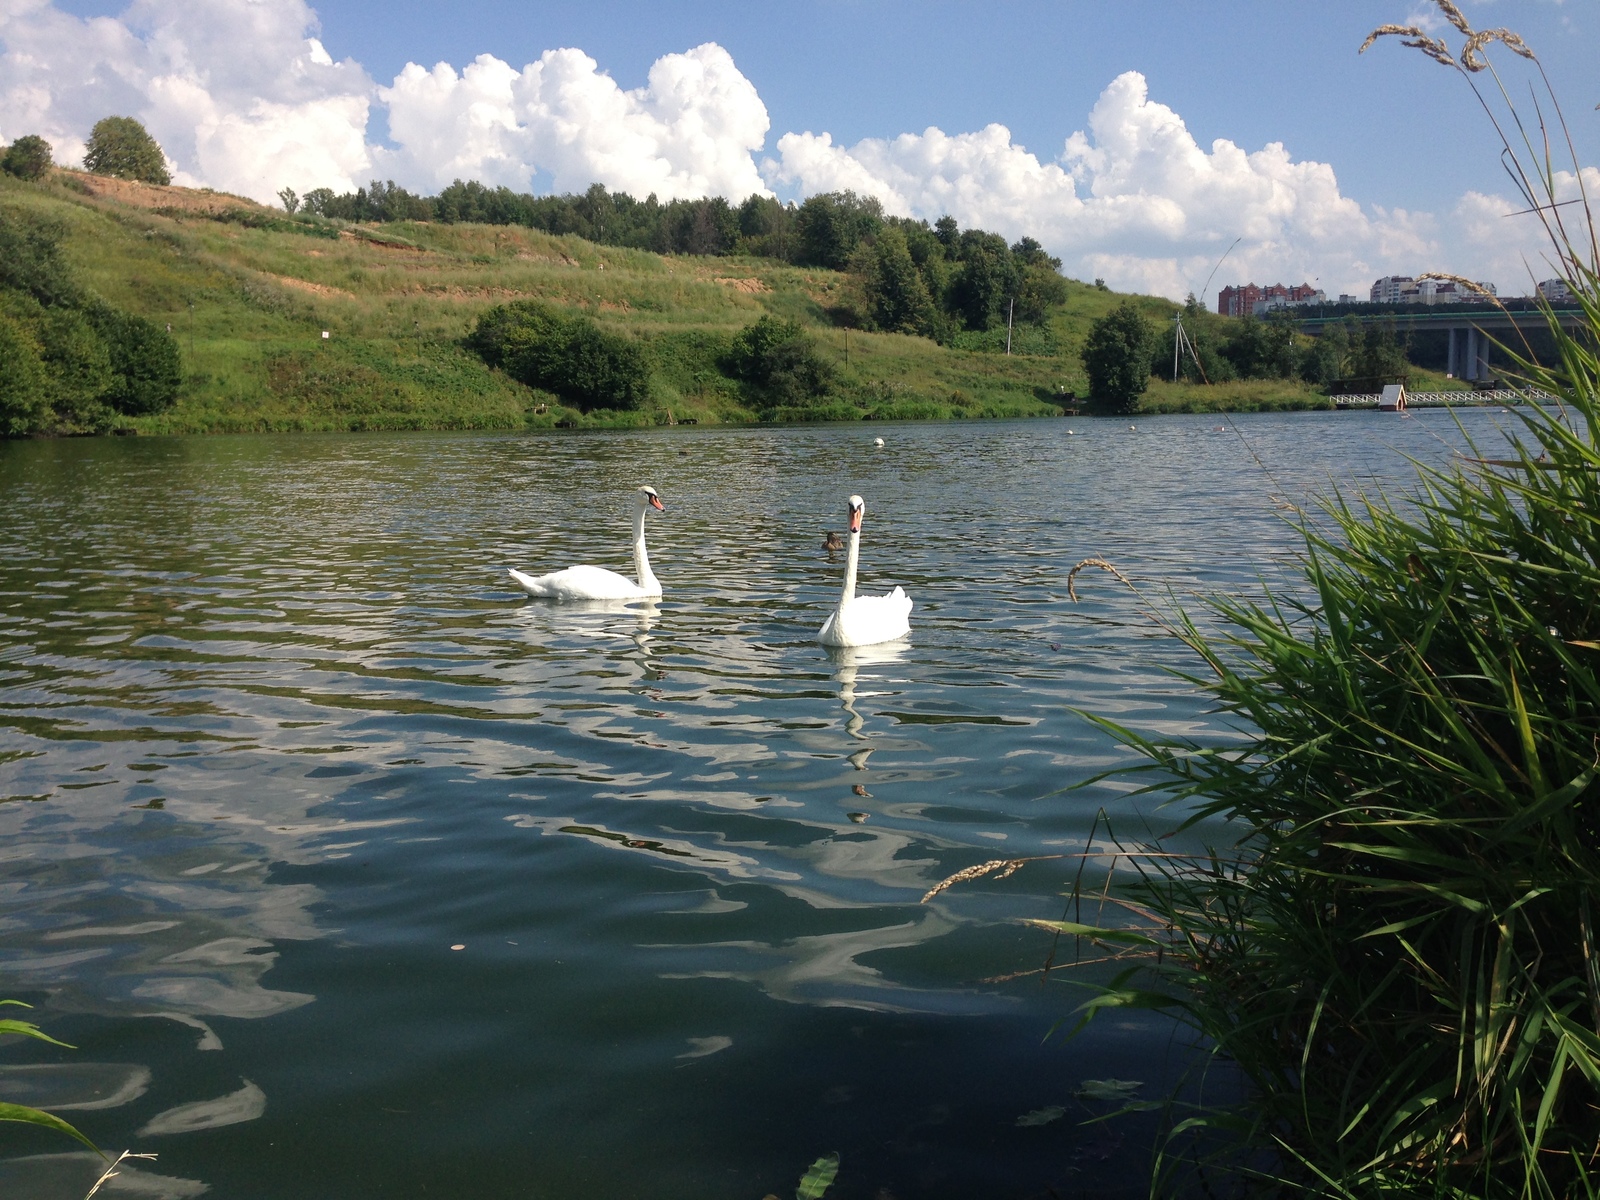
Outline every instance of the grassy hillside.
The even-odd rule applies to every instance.
[[[1029,330],[1016,344],[1034,354],[942,347],[926,339],[835,328],[828,312],[850,303],[851,276],[759,258],[666,257],[513,227],[394,222],[380,226],[300,222],[241,198],[57,171],[47,183],[25,183],[0,174],[0,208],[54,222],[64,230],[63,246],[82,281],[116,304],[172,328],[182,350],[186,379],[178,404],[160,414],[122,419],[129,432],[174,432],[444,428],[473,429],[751,421],[755,416],[714,362],[729,337],[766,313],[804,324],[841,366],[841,384],[861,413],[874,418],[1039,415],[1059,413],[1055,395],[1086,390],[1078,355],[1090,324],[1126,297],[1074,282],[1045,330]],[[461,346],[462,337],[485,308],[516,298],[536,298],[570,309],[649,344],[656,365],[649,405],[641,411],[580,413],[489,368]],[[1137,301],[1163,323],[1174,306],[1146,296]],[[1292,399],[1310,390],[1287,382],[1274,390]]]

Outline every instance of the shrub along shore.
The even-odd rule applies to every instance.
[[[1093,408],[1084,352],[1097,325],[1132,314],[1141,362],[1128,374],[1150,385],[1141,398],[1095,402],[1116,411],[1222,411],[1329,407],[1317,374],[1345,368],[1362,350],[1346,344],[1333,364],[1318,359],[1318,346],[1280,326],[1214,317],[1191,303],[1183,319],[1202,355],[1178,384],[1149,378],[1177,305],[1162,298],[1122,295],[1065,277],[1031,238],[1010,246],[988,232],[884,218],[872,203],[845,193],[789,207],[766,201],[751,210],[774,228],[750,237],[737,234],[737,210],[718,200],[653,208],[593,189],[586,197],[644,221],[627,237],[648,242],[675,228],[694,244],[695,212],[733,212],[735,229],[704,253],[663,253],[515,223],[484,223],[496,213],[449,210],[443,219],[350,219],[337,215],[346,198],[317,196],[320,211],[285,211],[222,194],[43,167],[36,179],[0,172],[0,242],[29,249],[0,272],[0,339],[25,366],[0,378],[3,435],[619,427],[776,421],[1050,416]],[[558,227],[579,198],[555,198],[537,212]],[[504,345],[508,318],[522,330]]]

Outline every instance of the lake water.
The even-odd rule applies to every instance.
[[[1213,722],[1164,667],[1191,665],[1110,576],[1091,570],[1068,601],[1067,570],[1091,554],[1111,560],[1153,594],[1248,590],[1294,577],[1286,499],[1411,476],[1404,455],[1441,463],[1461,437],[1448,413],[1353,413],[742,430],[536,437],[429,435],[0,443],[0,988],[76,1051],[10,1041],[0,1052],[0,1099],[50,1104],[106,1147],[159,1153],[119,1194],[146,1196],[751,1199],[790,1194],[813,1158],[840,1153],[836,1199],[1141,1194],[1151,1127],[1074,1096],[1085,1080],[1128,1079],[1156,1099],[1188,1062],[1180,1037],[1151,1019],[1104,1020],[1073,1041],[1044,1037],[1085,996],[1057,973],[1040,985],[1050,937],[1019,919],[1060,916],[1072,859],[1043,861],[918,902],[937,879],[988,859],[1079,852],[1102,805],[1131,833],[1151,805],[1120,782],[1064,791],[1128,758],[1077,709],[1157,732],[1206,734]],[[852,491],[867,497],[860,589],[906,588],[916,602],[908,643],[830,654],[814,641],[843,575],[820,547]],[[659,604],[599,610],[526,601],[503,574],[588,562],[627,570],[632,489],[654,484],[668,508],[649,522],[652,563],[667,591]],[[81,1197],[96,1171],[66,1140],[0,1125],[0,1196]],[[1475,410],[1461,417],[1488,444],[1504,415]],[[1019,1116],[1058,1107],[1059,1119],[1019,1127]]]

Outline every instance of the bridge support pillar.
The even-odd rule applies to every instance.
[[[1461,373],[1458,349],[1458,329],[1451,326],[1448,333],[1447,373],[1454,378],[1461,378]]]
[[[1466,380],[1474,382],[1480,378],[1480,333],[1476,327],[1469,327],[1466,333],[1466,362],[1463,376]]]

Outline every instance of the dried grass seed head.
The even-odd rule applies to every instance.
[[[1467,37],[1473,36],[1473,31],[1466,19],[1457,6],[1449,0],[1435,0],[1436,5],[1444,15],[1457,30]]]
[[[959,871],[936,884],[925,893],[920,901],[924,904],[943,891],[959,883],[984,876],[996,871],[1003,871],[999,878],[1006,878],[1026,863],[1028,859],[999,859],[988,861]]]
[[[1461,58],[1462,66],[1470,72],[1476,73],[1486,69],[1489,64],[1480,52],[1484,47],[1496,41],[1521,57],[1536,61],[1536,56],[1518,34],[1507,29],[1495,28],[1474,33],[1464,45]]]
[[[1403,38],[1403,45],[1421,50],[1427,55],[1443,65],[1454,67],[1458,65],[1443,41],[1429,36],[1420,27],[1385,24],[1374,30],[1363,43],[1358,52],[1362,54],[1382,36],[1399,36]]]

